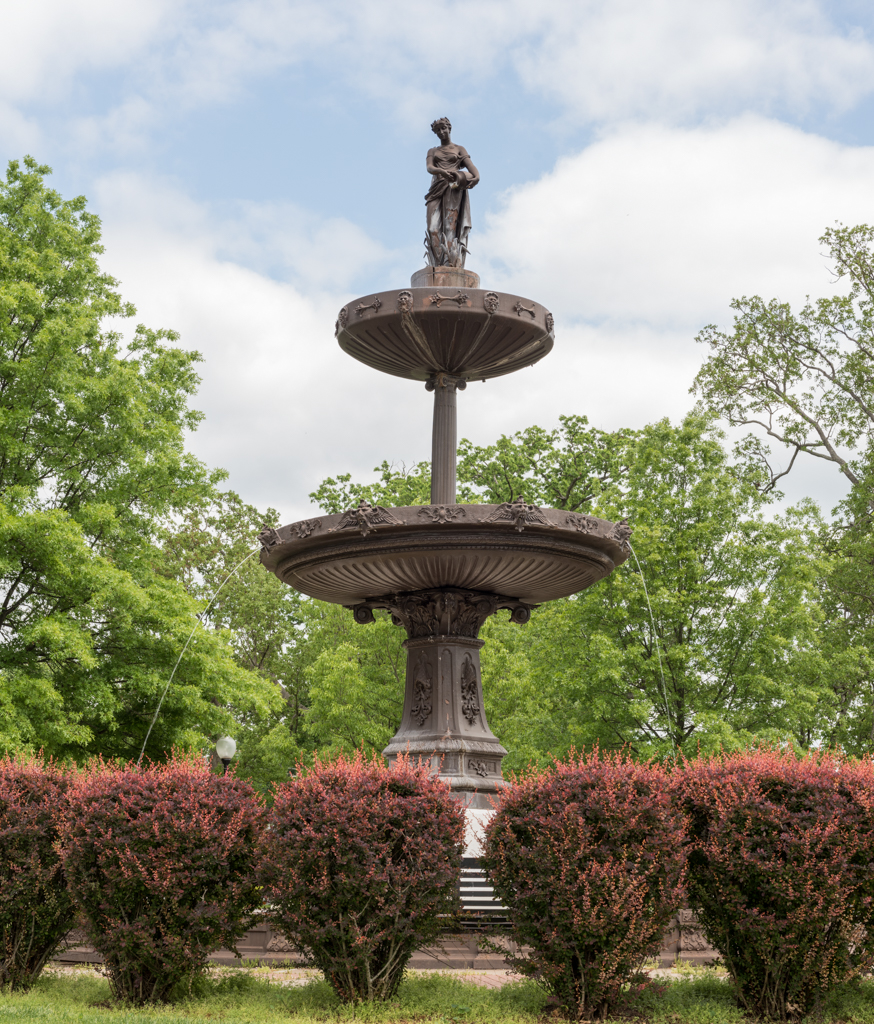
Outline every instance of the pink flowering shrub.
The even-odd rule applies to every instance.
[[[450,797],[447,787],[423,768],[401,758],[390,767],[379,756],[369,759],[359,753],[330,762],[320,762],[277,788],[263,847],[263,868],[267,902],[271,905],[273,919],[309,963],[321,970],[343,1002],[392,998],[413,951],[434,941],[448,917],[457,911],[464,824],[463,808]]]
[[[30,756],[7,756],[0,758],[0,988],[23,991],[31,987],[72,926],[75,914],[60,859],[55,847],[59,825],[67,811],[67,794],[71,777],[52,763]]]
[[[521,781],[505,796],[487,829],[482,862],[508,912],[514,941],[531,949],[528,955],[507,958],[515,970],[539,981],[556,996],[575,1020],[605,1019],[619,998],[623,986],[639,971],[646,956],[657,951],[667,925],[682,900],[685,862],[683,814],[672,804],[666,772],[657,765],[635,763],[623,754],[602,755],[596,750],[589,755],[573,756]]]
[[[214,775],[203,762],[176,756],[168,762],[140,769],[95,763],[82,772],[72,792],[73,811],[63,830],[63,861],[71,894],[86,918],[89,942],[104,956],[114,997],[122,1002],[143,1003],[164,1000],[181,981],[189,983],[206,969],[208,954],[223,946],[232,948],[248,928],[261,901],[256,876],[257,852],[264,817],[260,803],[250,785],[232,776]]]
[[[751,1013],[778,1019],[803,1016],[816,1006],[828,989],[874,966],[874,766],[870,760],[853,761],[827,754],[796,755],[793,751],[763,749],[690,761],[676,779],[677,798],[690,817],[688,898],[731,974],[740,1004]]]

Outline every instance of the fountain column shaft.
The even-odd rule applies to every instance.
[[[431,489],[431,505],[453,505],[456,501],[457,471],[456,466],[457,444],[457,390],[466,388],[466,381],[441,372],[426,383],[426,389],[434,391],[434,406],[432,434]]]

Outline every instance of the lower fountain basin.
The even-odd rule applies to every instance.
[[[329,602],[352,606],[387,595],[441,588],[456,588],[506,596],[533,605],[574,594],[598,582],[629,557],[629,527],[598,518],[516,502],[495,505],[418,506],[397,508],[362,506],[344,513],[313,518],[262,533],[261,563],[286,583],[305,594]]]

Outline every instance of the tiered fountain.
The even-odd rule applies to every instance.
[[[605,577],[629,556],[629,527],[589,516],[536,506],[522,499],[496,505],[456,504],[456,396],[471,381],[483,381],[533,365],[550,352],[554,343],[554,317],[542,305],[520,296],[481,289],[478,275],[464,268],[470,222],[469,191],[480,179],[465,149],[450,142],[450,123],[444,118],[432,125],[442,144],[427,153],[432,185],[426,198],[428,217],[427,249],[429,266],[413,274],[410,287],[373,294],[347,303],[339,312],[335,332],[342,350],[378,371],[423,382],[434,395],[432,447],[431,505],[387,508],[363,503],[347,512],[303,520],[262,534],[261,562],[279,578],[306,595],[347,606],[359,624],[373,622],[375,609],[386,609],[406,631],[407,667],[404,708],[400,727],[383,754],[390,760],[402,752],[427,760],[458,798],[471,808],[489,809],[502,786],[501,760],[507,753],[486,722],[481,682],[479,630],[488,617],[505,608],[514,622],[526,623],[535,605],[579,592]]]

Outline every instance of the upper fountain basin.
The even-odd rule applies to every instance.
[[[380,292],[350,302],[341,308],[334,328],[340,347],[348,354],[379,371],[410,379],[425,381],[442,372],[471,381],[497,377],[536,363],[552,350],[554,342],[553,315],[541,305],[523,297],[476,288],[432,286]]]
[[[326,601],[351,606],[388,595],[442,588],[457,588],[499,595],[534,604],[569,596],[596,583],[629,557],[629,527],[594,517],[517,502],[496,505],[437,505],[394,508],[372,507],[363,503],[356,509],[294,523],[262,534],[261,562],[279,578],[304,594]]]

